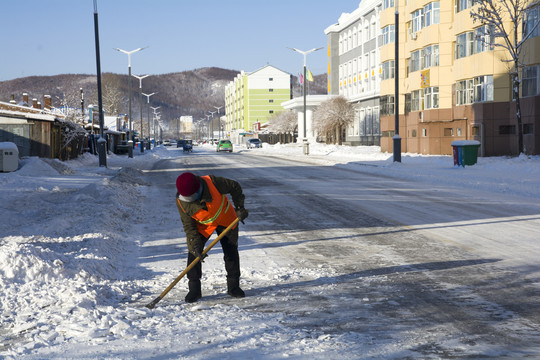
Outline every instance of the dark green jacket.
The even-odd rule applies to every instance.
[[[195,239],[201,236],[197,228],[197,223],[191,216],[201,209],[207,210],[206,203],[212,201],[209,188],[204,180],[199,177],[200,180],[203,187],[200,199],[193,202],[187,202],[178,200],[178,193],[176,193],[176,202],[187,239]],[[244,207],[244,201],[245,197],[239,183],[231,179],[209,175],[217,190],[222,194],[230,194],[235,208]],[[181,208],[178,203],[179,201],[181,204]]]

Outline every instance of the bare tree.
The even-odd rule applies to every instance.
[[[283,111],[276,114],[270,118],[269,123],[269,131],[276,133],[283,133],[294,132],[297,127],[297,116],[295,112],[291,111]]]
[[[109,73],[104,73],[103,78],[103,109],[105,113],[111,116],[117,116],[122,110],[122,106],[125,102],[124,95],[120,88],[119,77]]]
[[[354,118],[354,107],[342,96],[340,96],[321,103],[313,114],[314,127],[317,132],[326,136],[327,144],[332,138],[334,143],[342,145],[343,139],[343,130],[353,122]]]
[[[519,75],[520,69],[527,65],[522,63],[522,53],[524,42],[529,39],[533,31],[538,25],[538,19],[533,25],[529,24],[523,28],[524,32],[520,32],[520,26],[526,23],[528,13],[530,9],[539,5],[540,1],[536,0],[474,0],[474,6],[469,13],[474,21],[489,26],[495,39],[500,39],[500,41],[495,41],[490,45],[505,49],[509,55],[508,59],[501,60],[510,64],[509,68],[512,84],[512,96],[516,103],[516,114],[518,133],[518,153],[525,152],[523,138],[523,128],[522,126],[520,96],[520,82]]]
[[[297,113],[291,110],[287,110],[274,114],[269,120],[269,124],[268,129],[269,131],[278,135],[279,141],[281,143],[287,143],[293,139],[293,134],[296,130],[298,125],[298,118]]]

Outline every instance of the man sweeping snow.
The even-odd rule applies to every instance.
[[[176,202],[186,236],[188,251],[188,265],[199,256],[202,261],[202,254],[205,244],[215,230],[219,236],[237,217],[241,221],[248,217],[248,212],[244,207],[245,196],[239,183],[233,180],[212,175],[197,176],[190,172],[186,172],[177,177],[176,184],[177,189]],[[238,249],[238,242],[239,226],[235,226],[220,241],[223,250],[227,280],[228,294],[234,297],[240,298],[246,295],[239,285],[240,265]],[[186,302],[190,303],[195,302],[202,297],[201,289],[202,265],[199,261],[187,274],[189,291],[185,298]],[[226,194],[231,195],[235,208],[233,208]]]

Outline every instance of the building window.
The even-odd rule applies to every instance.
[[[435,66],[439,66],[439,45],[431,45],[421,50],[422,68],[423,69],[429,68]]]
[[[383,0],[383,10],[389,8],[396,6],[394,4],[394,0]]]
[[[468,56],[472,55],[474,52],[474,36],[473,32],[467,32],[457,35],[456,42],[456,48],[455,53],[456,59],[459,59]]]
[[[418,50],[411,53],[410,64],[410,72],[420,71],[420,50]]]
[[[409,93],[405,94],[404,109],[404,113],[407,114],[411,111],[411,95],[412,94]]]
[[[523,124],[523,134],[525,135],[534,134],[534,124]]]
[[[492,74],[487,76],[480,76],[474,78],[474,102],[480,102],[493,101],[493,78]]]
[[[455,13],[460,12],[471,7],[472,7],[473,3],[476,0],[455,0]]]
[[[515,125],[502,125],[500,126],[499,127],[499,135],[515,135],[516,133],[516,129]]]
[[[523,68],[522,75],[522,97],[534,96],[538,94],[538,65]]]
[[[415,33],[421,30],[423,21],[423,9],[421,9],[414,11],[412,14],[412,33]]]
[[[393,79],[395,75],[394,74],[395,66],[395,62],[394,60],[390,60],[383,63],[382,64],[382,80]]]
[[[435,109],[439,107],[439,87],[430,87],[428,88],[424,88],[423,91],[423,109],[427,110],[428,109]]]
[[[527,37],[535,37],[540,35],[540,30],[537,24],[539,20],[540,16],[540,6],[535,7],[527,10],[524,17],[523,24],[523,34],[525,34],[524,39]]]
[[[271,88],[270,90],[269,88],[269,92],[273,92],[274,89]]]
[[[382,34],[383,36],[382,41],[382,45],[385,45],[390,43],[394,43],[394,34],[395,25],[388,25],[382,29]]]
[[[457,82],[456,90],[456,105],[461,105],[472,104],[473,102],[474,89],[473,88],[473,80],[464,80]]]
[[[269,103],[273,103],[274,101],[275,100],[271,99],[270,98]]]
[[[269,81],[273,81],[273,78],[271,77],[270,76]]]
[[[421,108],[421,101],[420,90],[416,90],[411,92],[411,111],[419,111]]]
[[[478,28],[474,30],[474,54],[492,50],[494,49],[494,32],[491,26],[486,25]]]
[[[269,113],[272,114],[274,113],[274,110],[269,110]]]
[[[422,130],[422,135],[423,137],[427,137],[427,130],[428,129],[424,128]]]
[[[394,115],[394,96],[386,95],[388,96],[382,96],[380,99],[380,114],[381,116],[385,116]]]
[[[424,17],[423,27],[425,27],[429,26],[433,24],[439,24],[440,22],[440,2],[436,1],[438,2],[434,2],[427,4],[424,8]]]
[[[454,134],[454,129],[452,128],[444,128],[444,136],[453,136]]]
[[[455,58],[458,59],[494,49],[494,31],[487,25],[478,28],[471,32],[467,32],[457,35],[455,53]]]

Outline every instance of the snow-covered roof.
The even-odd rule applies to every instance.
[[[252,72],[247,72],[244,74],[249,76],[252,75],[269,67],[282,72],[285,74],[289,75],[290,74],[272,65],[267,64],[267,65],[264,66]]]
[[[52,114],[36,113],[32,112],[14,111],[10,110],[0,109],[0,116],[15,118],[21,118],[35,120],[51,121],[52,122],[56,120],[56,119],[61,120],[56,116]]]
[[[18,148],[16,144],[12,142],[0,142],[0,150],[10,150],[14,151],[18,153]]]
[[[306,98],[306,106],[311,107],[315,106],[319,106],[323,102],[329,100],[337,96],[338,95],[307,95]],[[299,109],[303,107],[303,96],[299,96],[301,97],[296,97],[290,100],[284,101],[286,102],[281,103],[284,109]]]
[[[331,32],[338,32],[346,28],[372,11],[378,6],[382,4],[382,0],[364,0],[359,3],[358,7],[353,12],[349,13],[342,13],[338,20],[338,22],[327,27],[324,31],[325,35]]]

